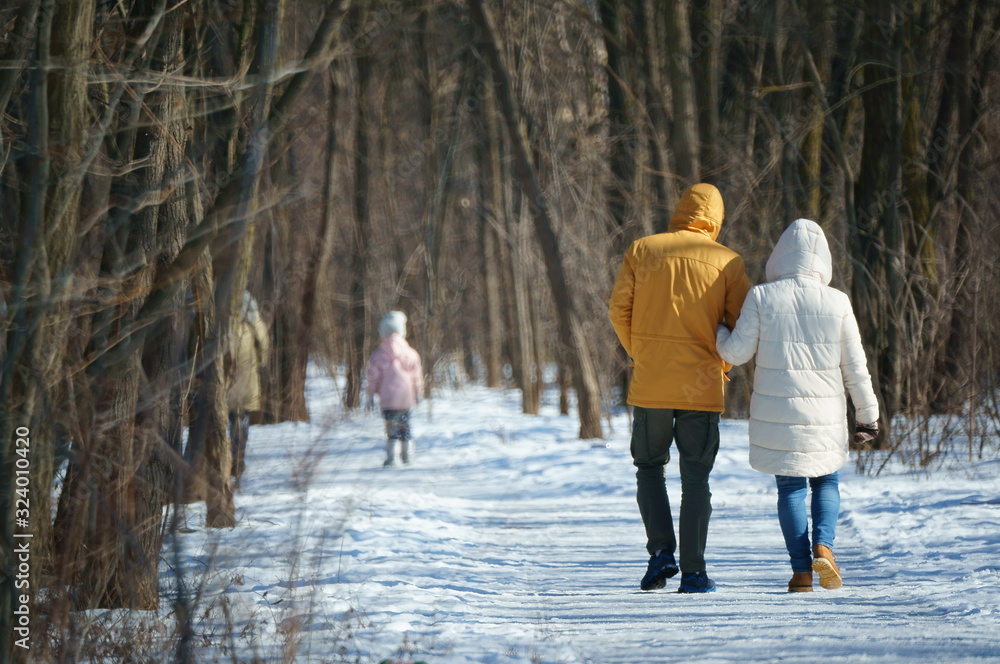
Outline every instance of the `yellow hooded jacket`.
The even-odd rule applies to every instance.
[[[720,412],[724,410],[724,372],[732,367],[720,358],[715,348],[716,328],[721,322],[733,329],[749,287],[743,261],[737,253],[716,242],[724,216],[724,205],[718,188],[708,184],[696,184],[685,191],[671,219],[668,232],[641,238],[632,244],[625,255],[609,302],[609,316],[620,341],[634,363],[628,398],[628,404],[649,408],[663,408]]]

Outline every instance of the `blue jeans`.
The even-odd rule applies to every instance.
[[[811,572],[811,548],[821,544],[833,549],[840,503],[839,484],[839,471],[827,475],[813,478],[782,476],[775,476],[778,493],[777,509],[779,521],[794,572]],[[812,519],[812,545],[810,541],[806,507],[807,483],[812,491],[811,509]]]

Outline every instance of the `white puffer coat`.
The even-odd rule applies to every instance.
[[[878,409],[857,324],[848,296],[828,285],[832,275],[832,257],[823,231],[814,221],[798,219],[785,230],[766,264],[767,282],[750,289],[733,332],[720,325],[716,346],[722,358],[735,365],[747,362],[756,352],[757,356],[749,426],[750,464],[755,470],[771,474],[814,478],[834,472],[844,465],[849,455],[845,384],[855,406],[857,422],[870,423],[878,420]]]

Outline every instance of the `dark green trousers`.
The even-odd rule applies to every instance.
[[[681,571],[687,573],[706,571],[704,556],[709,521],[712,510],[709,478],[719,447],[719,413],[712,412],[668,409],[649,409],[636,406],[634,410],[631,450],[634,464],[637,468],[637,500],[647,536],[647,550],[651,556],[660,549],[674,554],[677,546],[665,481],[664,468],[670,457],[670,446],[675,441],[678,452],[681,483],[681,499],[679,533],[680,544],[678,560]]]

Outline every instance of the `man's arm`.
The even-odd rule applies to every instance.
[[[635,281],[635,274],[627,253],[624,258],[612,292],[609,304],[609,318],[621,343],[627,354],[631,357],[631,328]]]

